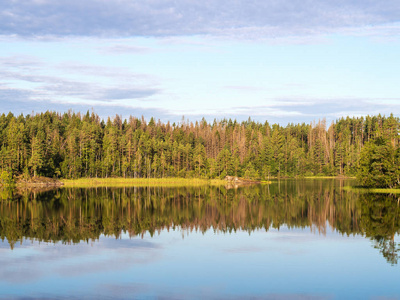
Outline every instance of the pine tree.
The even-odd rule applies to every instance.
[[[31,156],[29,161],[29,165],[31,169],[33,172],[33,176],[35,176],[35,178],[39,172],[40,174],[40,171],[44,163],[42,142],[39,138],[35,137],[32,139],[31,148]]]

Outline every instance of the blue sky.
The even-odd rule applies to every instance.
[[[165,121],[179,121],[183,116],[193,122],[204,117],[210,121],[223,118],[252,119],[286,124],[290,122],[308,122],[325,117],[329,121],[345,116],[398,113],[400,109],[400,5],[398,1],[373,1],[217,0],[194,1],[184,0],[167,1],[101,0],[72,1],[68,0],[0,0],[0,113],[23,114],[48,110],[64,112],[70,109],[85,112],[92,109],[102,117],[118,114],[127,119],[128,115],[151,117]]]

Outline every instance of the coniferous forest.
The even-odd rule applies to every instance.
[[[267,179],[275,177],[324,176],[354,176],[358,174],[361,179],[374,172],[377,177],[388,171],[392,179],[391,183],[384,181],[380,186],[394,186],[398,185],[399,167],[399,134],[400,120],[392,115],[388,117],[379,115],[363,117],[342,118],[328,125],[324,119],[310,123],[282,125],[256,122],[251,120],[240,122],[225,119],[209,123],[204,120],[195,123],[183,120],[178,123],[163,123],[152,118],[148,120],[134,117],[123,119],[119,116],[103,120],[93,112],[84,114],[70,112],[62,114],[48,111],[40,114],[15,116],[11,113],[0,115],[0,161],[2,172],[6,171],[14,176],[34,176],[39,175],[58,178],[103,177],[121,177],[144,178],[180,177],[224,178],[227,174],[247,178]],[[366,181],[364,185],[373,185]]]

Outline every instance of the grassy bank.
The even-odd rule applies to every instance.
[[[283,176],[279,177],[275,176],[270,176],[269,179],[272,180],[276,180],[295,179],[356,179],[356,177],[354,176],[318,176],[315,175],[311,176],[290,176],[292,177],[287,176]]]
[[[369,189],[369,192],[376,193],[385,193],[396,194],[400,194],[400,189],[394,189],[386,188],[388,189],[382,188],[376,188],[372,189]]]
[[[384,188],[373,188],[357,187],[348,186],[344,187],[344,190],[353,191],[364,193],[372,193],[391,194],[400,194],[400,189]]]
[[[306,176],[301,178],[308,179],[356,179],[356,177],[352,177],[348,176],[350,177],[342,176]]]
[[[172,187],[185,186],[195,186],[212,185],[217,186],[226,184],[225,180],[214,179],[210,180],[208,179],[186,178],[82,178],[78,179],[71,179],[73,180],[65,179],[61,180],[64,184],[65,187],[79,187],[83,188],[92,187],[112,187],[141,186],[145,187],[150,186],[168,186]]]

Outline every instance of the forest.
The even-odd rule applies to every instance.
[[[154,178],[168,177],[203,178],[223,178],[228,175],[265,180],[276,177],[331,176],[357,176],[363,178],[377,169],[376,177],[388,171],[392,179],[390,184],[383,180],[382,186],[397,186],[399,174],[398,160],[400,119],[392,115],[386,116],[346,117],[327,124],[325,119],[309,123],[282,125],[256,122],[250,119],[242,122],[229,119],[215,120],[211,123],[204,119],[193,123],[182,118],[181,122],[175,123],[156,121],[153,117],[149,120],[132,116],[124,120],[118,115],[104,120],[92,111],[85,114],[71,112],[61,113],[49,111],[42,113],[15,116],[11,113],[0,115],[0,162],[3,179],[21,176],[29,177],[38,175],[56,178],[107,177]],[[376,156],[380,156],[382,163],[377,162]],[[371,185],[371,181],[364,184]],[[373,165],[374,170],[369,169]]]

